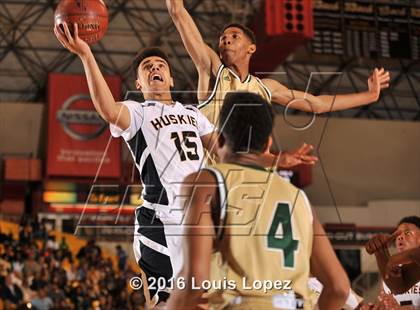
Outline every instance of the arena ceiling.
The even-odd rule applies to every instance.
[[[47,102],[47,81],[49,72],[76,73],[84,73],[81,64],[76,56],[63,49],[56,39],[52,31],[54,10],[58,1],[50,0],[1,0],[0,5],[0,102]],[[285,73],[278,78],[289,87],[305,90],[311,72],[321,72],[326,73],[314,75],[309,89],[313,94],[330,93],[345,93],[365,90],[370,70],[376,66],[383,66],[391,71],[392,81],[390,89],[383,93],[378,103],[364,107],[334,114],[336,116],[399,120],[420,120],[420,92],[418,88],[420,81],[420,65],[418,61],[394,59],[382,60],[371,60],[313,55],[308,44],[288,57],[276,71]],[[93,49],[101,68],[105,74],[117,74],[122,77],[125,93],[134,88],[131,66],[131,59],[141,48],[153,45],[162,45],[168,53],[173,66],[177,90],[189,90],[189,94],[183,96],[184,103],[194,101],[194,91],[196,87],[196,73],[167,12],[164,0],[107,0],[111,22],[107,34]],[[258,13],[263,0],[185,0],[186,5],[200,29],[206,41],[214,46],[222,26],[232,21],[246,22],[253,19]],[[326,74],[332,72],[340,74]]]

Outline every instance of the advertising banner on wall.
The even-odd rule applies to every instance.
[[[89,95],[88,87],[85,75],[73,75],[53,73],[49,75],[48,129],[47,176],[77,177],[94,177],[119,178],[121,170],[120,139],[112,139],[106,123],[95,110]],[[110,76],[105,78],[108,85],[115,99],[120,100],[121,80],[116,76]]]

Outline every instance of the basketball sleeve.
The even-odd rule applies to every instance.
[[[201,111],[195,108],[197,115],[198,128],[199,134],[200,136],[204,136],[211,133],[215,130],[214,126]]]
[[[130,123],[129,127],[125,130],[123,130],[114,124],[110,124],[110,131],[112,136],[116,138],[121,137],[125,140],[128,141],[132,139],[141,127],[143,122],[143,107],[141,103],[134,101],[125,101],[121,103],[127,107],[130,114]]]

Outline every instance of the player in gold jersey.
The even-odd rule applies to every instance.
[[[238,92],[227,96],[222,107],[219,122],[218,152],[221,163],[202,170],[187,177],[182,188],[186,211],[184,246],[184,267],[178,278],[185,280],[185,288],[176,287],[167,304],[168,309],[194,309],[201,300],[202,293],[207,290],[210,309],[313,309],[310,299],[308,280],[310,272],[317,277],[324,287],[318,302],[319,309],[340,309],[346,300],[349,290],[349,281],[303,191],[295,187],[276,174],[262,168],[264,164],[263,155],[270,147],[273,116],[270,105],[260,96],[250,93]]]
[[[167,6],[172,19],[180,34],[185,47],[190,55],[199,73],[198,98],[203,104],[208,100],[212,101],[212,93],[209,98],[210,81],[212,76],[221,77],[218,81],[222,83],[227,82],[222,88],[215,87],[214,91],[223,91],[218,96],[218,102],[211,102],[219,107],[213,113],[218,114],[224,97],[228,91],[242,90],[259,93],[265,99],[285,106],[293,99],[308,99],[295,101],[292,107],[301,110],[318,113],[347,109],[372,103],[378,100],[381,90],[388,87],[390,78],[389,72],[382,69],[375,69],[368,81],[368,90],[364,92],[333,96],[316,96],[303,92],[289,89],[277,81],[270,79],[260,80],[249,73],[250,59],[257,49],[255,36],[251,30],[241,24],[235,23],[227,26],[222,32],[219,42],[219,54],[211,49],[204,41],[193,19],[185,8],[182,0],[166,0]],[[209,120],[217,121],[216,115]]]
[[[198,71],[198,93],[199,107],[202,112],[213,124],[217,123],[218,117],[225,95],[231,91],[247,91],[257,93],[268,101],[304,111],[319,113],[348,109],[372,103],[378,100],[381,90],[388,87],[390,78],[389,72],[382,69],[375,69],[373,73],[368,80],[368,91],[343,95],[326,95],[314,96],[308,93],[290,89],[275,80],[267,78],[261,80],[250,74],[249,69],[251,59],[257,48],[255,35],[249,28],[237,23],[229,24],[222,32],[219,42],[219,54],[206,44],[192,18],[184,6],[183,0],[166,0],[168,10],[186,48]],[[314,164],[317,158],[308,155],[312,148],[306,144],[293,152],[280,154],[280,162],[284,168],[300,164]],[[209,85],[213,78],[215,78],[214,86]]]

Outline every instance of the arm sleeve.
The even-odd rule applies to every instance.
[[[122,102],[128,109],[130,114],[130,124],[128,128],[124,130],[113,124],[110,124],[110,131],[112,136],[116,138],[123,137],[127,141],[131,140],[135,135],[142,125],[143,121],[143,107],[141,103],[133,101],[126,101]]]

